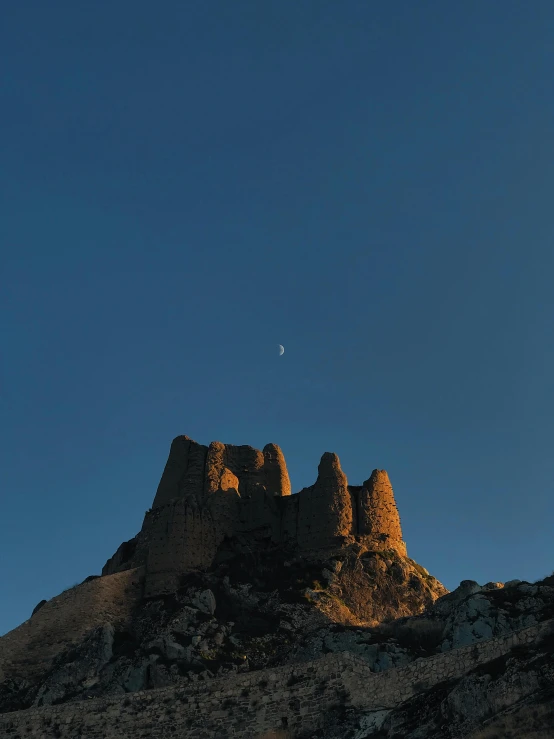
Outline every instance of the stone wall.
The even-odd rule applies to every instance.
[[[231,737],[255,739],[270,730],[287,729],[292,737],[319,728],[326,712],[333,708],[348,705],[364,710],[375,710],[394,707],[411,696],[447,679],[460,677],[479,665],[506,654],[515,646],[537,642],[544,635],[554,633],[554,619],[506,636],[416,661],[406,667],[374,674],[363,660],[348,653],[329,654],[315,661],[239,675],[232,678],[204,681],[152,691],[144,691],[115,698],[91,700],[0,715],[0,736],[10,739],[33,737],[67,739],[145,739],[175,736],[200,739],[224,739]]]
[[[347,699],[344,677],[352,669],[350,657],[334,654],[313,662],[240,675],[230,680],[200,681],[193,685],[133,693],[121,698],[101,699],[0,715],[0,736],[13,739],[36,736],[63,739],[145,739],[174,736],[226,739],[230,737],[255,738],[272,729],[289,729],[292,735],[319,727],[322,715],[321,706],[341,705]]]
[[[537,625],[500,637],[425,658],[419,658],[405,667],[392,669],[378,673],[368,673],[367,665],[361,664],[357,659],[345,680],[345,686],[349,689],[352,705],[371,710],[393,708],[403,701],[446,680],[459,678],[476,667],[509,653],[512,648],[537,642],[544,636],[554,633],[554,618]]]

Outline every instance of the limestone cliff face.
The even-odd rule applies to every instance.
[[[174,592],[182,575],[193,570],[206,570],[212,565],[224,540],[237,536],[246,536],[255,548],[262,541],[285,545],[306,553],[358,542],[378,550],[395,550],[405,556],[406,551],[392,489],[386,471],[375,470],[363,486],[349,486],[337,455],[329,452],[322,455],[315,484],[293,496],[284,456],[276,444],[267,444],[261,452],[248,445],[237,446],[214,442],[204,447],[183,434],[172,441],[168,459],[150,511],[146,514],[141,532],[132,540],[123,544],[103,568],[104,575],[140,566],[146,566],[145,596]]]

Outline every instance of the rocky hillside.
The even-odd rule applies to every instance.
[[[251,552],[245,539],[230,540],[220,553],[222,561],[206,572],[183,574],[177,592],[140,601],[128,617],[101,623],[57,654],[44,672],[30,671],[25,663],[12,662],[5,680],[0,686],[0,710],[11,711],[108,694],[118,694],[156,688],[183,681],[203,679],[311,659],[328,652],[350,650],[366,657],[376,670],[406,664],[419,650],[399,645],[397,640],[386,638],[380,646],[379,623],[422,612],[447,590],[415,562],[392,551],[373,552],[356,545],[327,552],[323,558],[304,558],[277,546]],[[48,610],[43,604],[27,624],[39,623]],[[74,588],[76,592],[87,587],[88,582]]]
[[[359,739],[551,739],[554,735],[554,636],[548,635],[539,641],[516,647],[509,654],[481,664],[461,678],[442,682],[406,701],[393,710],[359,714],[354,711],[342,724],[343,735]],[[554,617],[554,576],[533,584],[517,581],[479,586],[475,581],[464,581],[458,589],[440,599],[420,617],[403,619],[380,626],[379,632],[392,634],[395,641],[411,651],[419,638],[427,647],[427,654],[443,652],[510,633],[522,628],[543,622]],[[335,736],[331,729],[328,739]]]
[[[33,732],[35,709],[76,704],[85,715],[89,699],[129,702],[129,694],[175,688],[191,695],[228,685],[259,671],[292,671],[287,690],[320,660],[351,660],[374,685],[396,685],[394,695],[384,688],[370,700],[349,700],[347,691],[330,706],[316,704],[311,730],[282,730],[282,739],[493,739],[554,737],[554,637],[540,625],[554,618],[554,576],[538,582],[478,583],[467,579],[451,594],[426,570],[407,556],[390,481],[385,470],[375,470],[361,486],[349,485],[336,455],[324,453],[314,485],[292,496],[283,455],[277,445],[269,444],[261,451],[214,442],[208,447],[179,436],[173,446],[152,507],[138,536],[120,546],[98,575],[48,601],[40,601],[27,622],[0,639],[0,713],[30,717],[25,730]],[[280,726],[307,726],[300,701],[295,699],[279,705]],[[412,679],[429,664],[457,663],[449,679],[430,667],[431,683]],[[482,658],[495,640],[509,645],[494,660]],[[521,641],[517,633],[541,634],[533,641]],[[256,714],[260,726],[270,720],[264,715]],[[65,737],[58,724],[54,736]],[[255,737],[245,729],[240,737]],[[51,736],[42,722],[43,736]]]

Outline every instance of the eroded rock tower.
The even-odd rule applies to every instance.
[[[252,541],[253,547],[264,541],[288,546],[306,554],[358,542],[374,550],[393,549],[405,557],[406,550],[392,488],[385,470],[375,470],[362,486],[349,486],[336,454],[325,452],[321,459],[315,484],[293,495],[283,454],[277,445],[268,443],[261,452],[249,446],[236,446],[213,442],[208,446],[200,445],[186,436],[178,436],[172,443],[168,459],[151,510],[146,513],[141,531],[135,538],[122,544],[103,569],[103,575],[146,565],[145,597],[149,597],[173,591],[183,573],[210,568],[224,540],[240,535]]]

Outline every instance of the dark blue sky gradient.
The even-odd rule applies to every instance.
[[[551,1],[375,2],[307,0],[132,3],[19,0],[3,4],[0,47],[3,72],[0,88],[0,539],[1,585],[0,634],[27,619],[36,603],[95,573],[123,540],[135,535],[151,502],[173,437],[183,432],[200,442],[282,446],[295,490],[314,482],[321,453],[335,451],[351,484],[360,484],[376,466],[390,471],[410,555],[452,589],[462,580],[536,579],[553,571],[554,282],[554,6]]]

